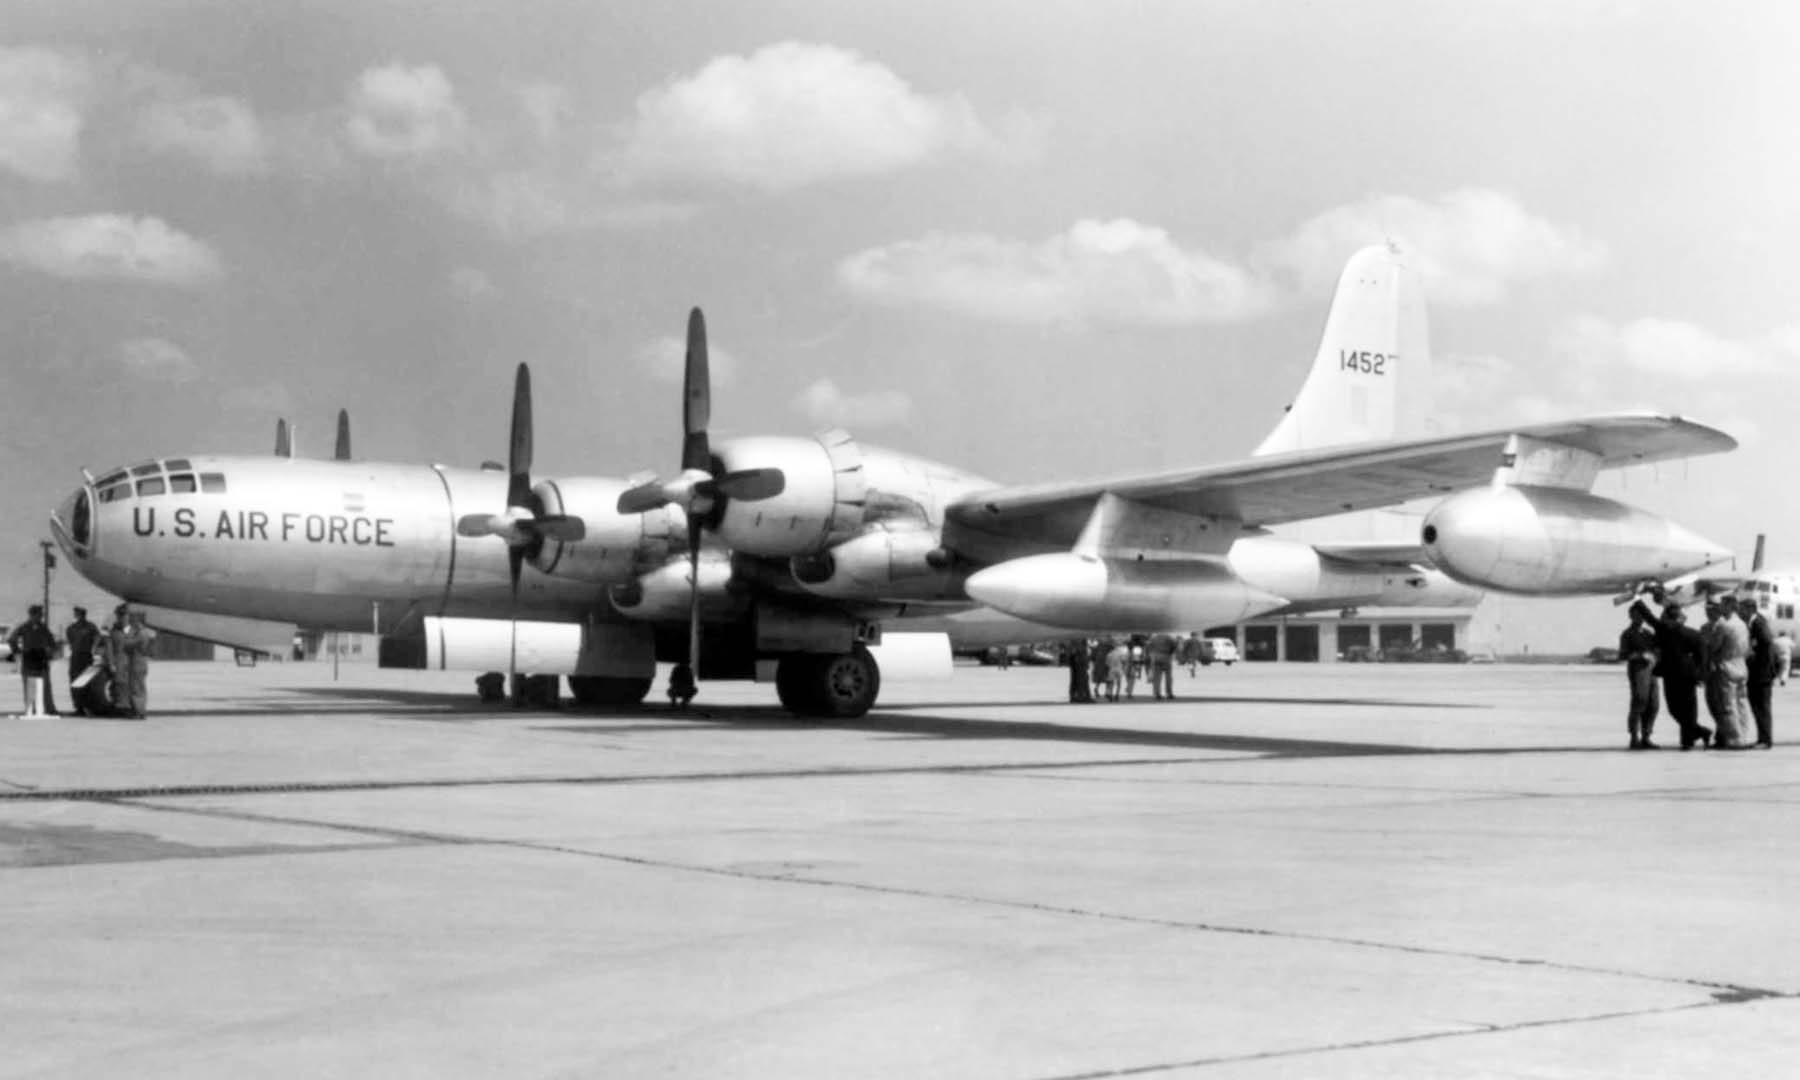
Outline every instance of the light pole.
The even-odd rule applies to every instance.
[[[55,556],[52,550],[54,544],[50,541],[40,541],[40,545],[43,550],[43,603],[45,623],[48,627],[51,622],[50,599],[50,583],[52,571],[56,564]]]

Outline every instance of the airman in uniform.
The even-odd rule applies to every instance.
[[[134,719],[145,719],[147,715],[147,677],[151,647],[156,633],[145,625],[143,613],[131,610],[128,605],[121,604],[115,611],[115,622],[107,637],[113,672],[116,707],[125,715]]]

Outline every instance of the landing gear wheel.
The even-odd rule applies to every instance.
[[[812,693],[817,715],[830,718],[844,719],[859,717],[867,713],[877,698],[880,687],[879,668],[874,658],[863,645],[856,645],[850,653],[817,657]]]
[[[568,679],[572,695],[577,704],[584,706],[606,706],[633,705],[641,703],[647,695],[652,685],[652,678],[585,676],[570,675]]]
[[[805,717],[817,714],[813,692],[818,680],[816,672],[818,657],[805,654],[795,654],[784,657],[778,662],[776,684],[778,698],[783,707],[797,716]]]

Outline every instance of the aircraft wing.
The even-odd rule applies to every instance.
[[[1603,468],[1616,468],[1731,450],[1737,441],[1721,431],[1680,417],[1651,414],[1622,414],[1465,434],[1346,446],[1261,457],[1220,465],[1105,480],[997,488],[973,493],[946,507],[946,547],[978,562],[991,562],[1049,550],[1068,550],[1081,534],[1096,501],[1105,493],[1179,515],[1234,520],[1253,528],[1397,504],[1478,486],[1492,478],[1513,435],[1571,446],[1597,455]]]

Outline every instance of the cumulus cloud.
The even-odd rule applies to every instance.
[[[639,368],[659,381],[680,385],[684,380],[686,349],[685,339],[674,336],[665,336],[648,343],[638,350]],[[734,379],[739,366],[736,356],[709,341],[707,355],[709,372],[712,384],[716,387],[730,384]]]
[[[412,67],[391,65],[364,70],[350,91],[345,132],[352,147],[369,156],[385,160],[414,159],[463,149],[469,136],[469,122],[446,75],[435,65]]]
[[[211,247],[153,217],[134,218],[115,214],[96,214],[78,217],[62,217],[25,222],[0,232],[0,260],[66,279],[129,279],[192,288],[215,281],[222,273],[220,260]]]
[[[1036,246],[979,234],[938,234],[860,252],[839,263],[838,280],[855,295],[885,303],[923,305],[979,318],[1018,323],[1101,323],[1119,325],[1179,325],[1240,319],[1264,310],[1272,300],[1268,289],[1243,268],[1200,251],[1182,250],[1164,230],[1126,219],[1108,221],[1086,220]]]
[[[1788,328],[1759,340],[1732,341],[1691,323],[1649,317],[1618,325],[1595,317],[1581,317],[1558,331],[1551,342],[1552,355],[1568,364],[1605,375],[1637,375],[1683,384],[1746,378],[1793,370],[1800,361],[1800,327]]]
[[[199,366],[178,346],[162,338],[147,337],[122,341],[116,349],[117,363],[130,375],[148,381],[176,383],[187,383],[200,375]]]
[[[77,174],[80,140],[93,80],[87,64],[81,59],[46,49],[0,47],[0,168],[38,183],[68,181]]]
[[[1389,240],[1399,241],[1413,256],[1432,302],[1461,305],[1489,304],[1502,298],[1510,284],[1529,279],[1590,273],[1605,265],[1605,248],[1577,233],[1529,213],[1511,196],[1487,189],[1461,189],[1428,201],[1405,196],[1384,196],[1327,211],[1302,224],[1287,238],[1269,246],[1263,260],[1296,276],[1306,293],[1330,293],[1347,257],[1359,248]]]
[[[784,191],[831,179],[882,173],[913,166],[946,153],[997,147],[998,143],[963,97],[921,95],[888,68],[844,48],[786,41],[749,54],[716,57],[696,73],[640,96],[620,159],[625,174],[638,179],[740,185],[768,191]]]
[[[876,391],[863,394],[844,394],[831,379],[821,379],[808,386],[794,401],[794,406],[816,425],[868,428],[896,426],[910,421],[914,405],[909,396],[900,391]]]
[[[264,171],[268,166],[269,142],[250,105],[229,96],[200,96],[151,104],[138,118],[136,129],[139,141],[153,150],[189,156],[217,174],[240,175]]]

